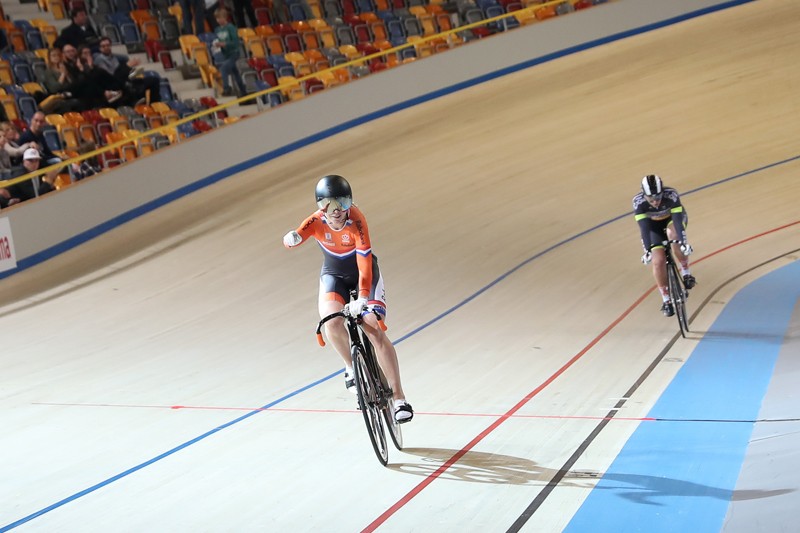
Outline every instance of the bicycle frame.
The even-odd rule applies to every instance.
[[[688,291],[685,287],[682,275],[681,276],[678,264],[674,257],[672,247],[673,244],[680,244],[680,241],[667,239],[662,242],[665,249],[666,268],[667,272],[669,294],[674,307],[681,334],[684,338],[689,331],[688,322],[688,316],[686,308],[686,300],[688,297]]]
[[[402,450],[402,435],[399,424],[395,420],[393,411],[392,392],[377,362],[373,347],[362,327],[363,317],[351,317],[345,309],[325,317],[319,322],[316,332],[318,342],[321,346],[325,345],[321,330],[322,326],[330,320],[340,317],[344,319],[349,338],[359,406],[362,413],[373,448],[380,462],[385,466],[388,462],[388,447],[384,427],[388,428],[393,443],[398,450]],[[378,312],[372,311],[378,319],[381,327],[386,329]]]

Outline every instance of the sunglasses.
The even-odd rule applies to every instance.
[[[346,211],[352,206],[352,199],[348,197],[326,197],[317,201],[318,208],[326,213],[329,210],[333,211],[334,210]]]
[[[645,195],[648,200],[653,201],[659,201],[662,199],[663,193],[657,193],[659,194],[651,195]]]

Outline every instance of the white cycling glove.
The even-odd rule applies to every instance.
[[[283,243],[285,247],[290,248],[299,245],[302,241],[302,237],[295,231],[291,231],[285,235],[283,239]]]
[[[641,260],[643,264],[650,264],[652,260],[652,251],[648,251],[642,256]]]
[[[682,253],[686,256],[688,256],[692,254],[693,253],[693,249],[691,245],[687,242],[685,242],[679,246]]]
[[[368,304],[368,300],[365,298],[360,298],[348,303],[346,306],[348,314],[353,317],[357,317],[361,315]]]

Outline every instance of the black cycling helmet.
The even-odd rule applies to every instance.
[[[344,211],[350,208],[352,204],[352,191],[350,185],[344,177],[337,175],[326,175],[320,179],[316,186],[315,192],[317,205],[321,210],[325,211],[330,207]]]
[[[660,198],[663,191],[663,184],[661,178],[657,175],[651,174],[643,177],[642,182],[642,191],[645,196]]]

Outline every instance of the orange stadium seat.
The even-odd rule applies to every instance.
[[[535,16],[537,20],[543,20],[557,16],[556,9],[553,5],[550,5],[534,10]]]
[[[299,34],[302,40],[303,46],[305,50],[313,49],[317,49],[321,47],[321,41],[320,37],[316,31],[312,29],[305,29],[301,31],[300,30]]]
[[[117,148],[112,151],[115,157],[123,161],[130,161],[139,156],[135,143],[129,142],[131,143],[126,143]],[[129,139],[124,132],[110,132],[106,134],[107,144],[114,144]]]
[[[296,77],[292,76],[280,76],[278,81],[281,91],[288,100],[297,100],[302,99],[305,95],[301,86],[297,81]]]
[[[98,111],[101,117],[107,119],[112,126],[113,130],[119,132],[124,131],[130,128],[129,122],[126,117],[121,115],[115,108],[100,108]]]
[[[308,62],[304,54],[300,52],[290,52],[284,55],[285,59],[291,63],[297,76],[305,76],[312,73],[313,69],[310,62]]]
[[[314,71],[324,70],[330,67],[330,65],[327,59],[322,52],[318,49],[308,49],[303,54],[305,57],[307,62],[313,67]]]
[[[67,19],[67,11],[65,6],[63,0],[47,0],[49,10],[55,19],[58,20]]]
[[[265,42],[263,38],[254,34],[244,41],[246,50],[247,50],[249,57],[266,58],[268,54],[268,50]]]
[[[0,102],[9,120],[13,121],[15,120],[19,120],[21,117],[19,110],[17,106],[15,97],[12,95],[0,94]]]
[[[195,35],[181,35],[179,38],[179,44],[183,55],[186,60],[192,60],[192,47],[199,44],[202,44],[199,38]]]
[[[132,129],[124,132],[124,136],[136,144],[138,155],[142,156],[154,152],[156,149],[154,145],[153,140],[146,136],[140,136],[142,133]]]
[[[82,114],[75,112],[68,112],[63,115],[69,125],[76,129],[82,142],[89,142],[97,146],[99,143],[94,126],[90,122],[86,120]]]
[[[151,109],[163,117],[166,123],[170,123],[179,120],[180,118],[179,114],[167,104],[163,102],[153,102],[151,105]]]

